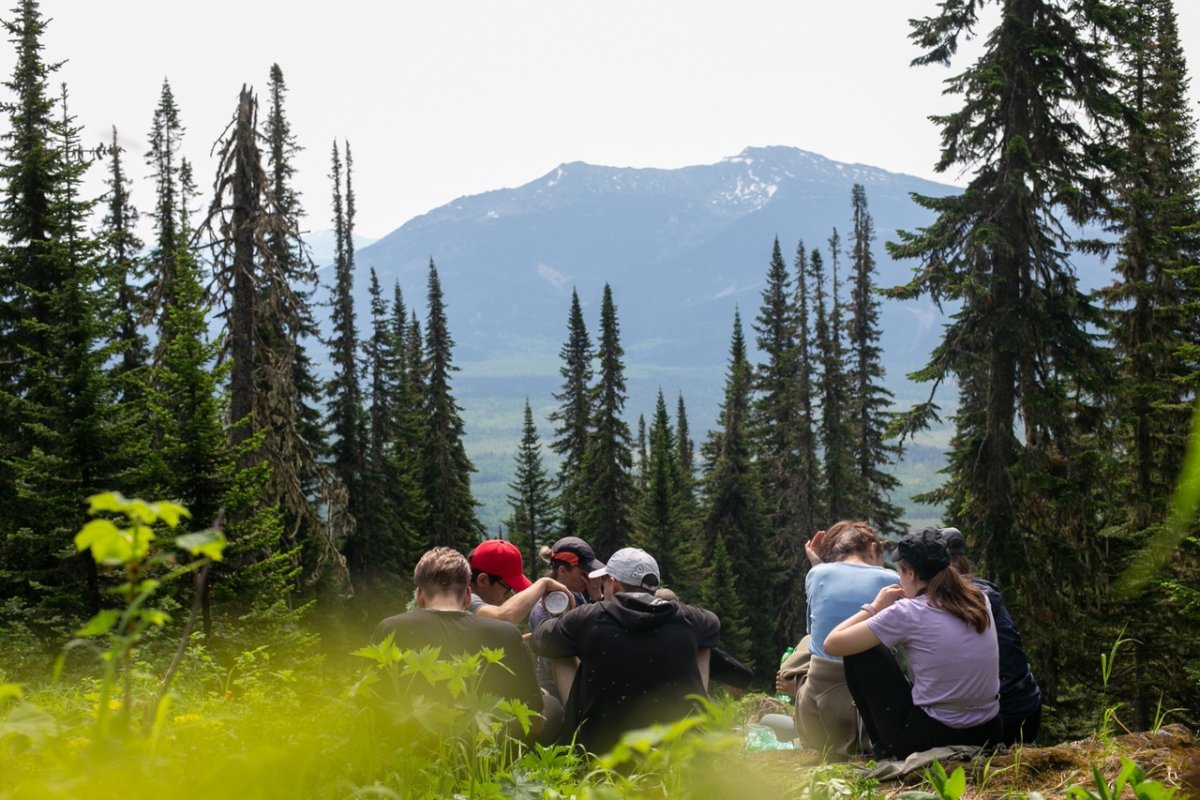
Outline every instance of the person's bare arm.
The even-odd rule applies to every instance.
[[[553,591],[563,591],[568,595],[571,608],[575,603],[572,593],[563,584],[548,577],[541,577],[528,588],[511,596],[500,606],[485,605],[476,610],[476,616],[503,620],[515,625],[527,619],[535,603],[547,593]]]
[[[823,647],[828,655],[841,657],[864,652],[880,644],[880,640],[867,624],[867,620],[876,613],[883,610],[905,595],[899,584],[894,584],[881,589],[872,603],[837,625],[826,638]]]

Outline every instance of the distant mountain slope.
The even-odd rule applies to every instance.
[[[907,270],[892,266],[881,246],[897,227],[913,228],[929,220],[908,198],[912,190],[941,196],[954,188],[861,165],[842,164],[795,148],[753,148],[716,164],[670,170],[597,167],[577,162],[563,165],[525,186],[465,197],[413,220],[359,253],[358,264],[375,266],[385,284],[398,277],[409,298],[419,301],[430,257],[438,264],[461,362],[485,362],[508,356],[523,357],[535,341],[555,354],[564,336],[570,290],[577,287],[584,306],[595,310],[604,282],[612,283],[631,368],[641,364],[687,367],[721,365],[735,304],[748,322],[757,311],[759,286],[767,268],[773,238],[778,235],[790,263],[799,240],[827,251],[826,240],[835,225],[845,237],[849,227],[851,185],[864,183],[879,235],[878,257],[884,283],[900,282]],[[893,309],[888,314],[904,322],[904,336],[885,343],[885,350],[898,359],[912,348],[912,316],[928,317],[917,305],[909,311]],[[918,363],[924,352],[903,359],[904,370]]]
[[[423,307],[429,260],[437,262],[459,368],[453,388],[466,413],[469,451],[480,470],[474,485],[493,530],[502,509],[526,396],[533,405],[543,440],[553,435],[547,419],[560,381],[558,352],[565,338],[570,292],[576,287],[594,337],[603,284],[612,284],[625,352],[629,394],[627,417],[635,431],[638,414],[652,414],[655,391],[662,387],[674,412],[676,394],[684,393],[697,446],[716,419],[735,307],[740,308],[749,344],[775,236],[791,266],[800,239],[829,259],[827,239],[835,226],[848,246],[851,185],[863,183],[876,229],[875,253],[881,287],[906,282],[914,265],[893,263],[883,246],[900,229],[913,230],[930,222],[932,217],[909,199],[912,192],[942,197],[956,188],[859,164],[844,164],[792,147],[751,148],[717,163],[669,170],[601,167],[578,162],[564,164],[523,186],[461,198],[412,220],[357,253],[360,320],[366,320],[366,268],[374,266],[387,293],[398,278],[410,306]],[[882,308],[883,349],[888,382],[902,405],[925,393],[902,377],[922,364],[940,333],[941,316],[929,301],[884,301]],[[841,255],[844,299],[848,258]]]

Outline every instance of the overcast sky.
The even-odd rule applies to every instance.
[[[296,167],[311,230],[329,228],[329,154],[333,139],[349,139],[354,152],[359,233],[375,238],[458,196],[523,184],[570,160],[613,166],[671,167],[714,162],[750,146],[791,145],[833,158],[962,184],[960,175],[934,175],[939,135],[926,116],[955,107],[956,100],[941,97],[941,84],[951,69],[907,66],[917,52],[907,38],[909,18],[936,12],[936,0],[420,0],[291,3],[276,0],[41,0],[42,13],[51,20],[43,41],[47,60],[68,60],[58,75],[70,88],[73,110],[90,141],[107,140],[114,124],[131,158],[135,205],[148,210],[152,193],[142,155],[164,77],[170,80],[186,129],[185,148],[203,190],[212,185],[211,145],[231,117],[243,82],[263,92],[260,113],[265,114],[269,65],[279,62],[290,90],[287,109],[303,152]],[[1200,100],[1200,1],[1176,2],[1192,80],[1192,101]],[[0,66],[11,75],[11,45]]]

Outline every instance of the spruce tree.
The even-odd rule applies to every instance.
[[[79,144],[79,129],[70,113],[65,85],[56,110],[47,82],[57,66],[43,61],[41,38],[46,27],[35,1],[27,0],[14,9],[15,20],[2,23],[17,53],[12,75],[5,85],[15,98],[2,107],[8,116],[0,172],[4,187],[0,211],[0,399],[6,423],[0,438],[0,498],[6,511],[0,526],[0,585],[7,593],[72,611],[97,609],[101,597],[93,562],[80,556],[64,561],[86,497],[113,480],[115,392],[104,366],[113,357],[110,303],[104,295],[98,243],[85,229],[94,202],[82,197],[82,179],[92,159]]]
[[[678,460],[681,470],[686,477],[690,479],[694,473],[694,442],[690,437],[690,431],[684,398],[682,392],[678,396],[676,418],[676,440],[678,451]]]
[[[764,511],[757,471],[754,466],[750,430],[752,372],[747,357],[740,315],[735,313],[729,365],[718,425],[710,434],[704,448],[706,505],[702,530],[702,557],[712,570],[720,542],[727,550],[736,593],[745,612],[749,642],[746,648],[750,661],[760,675],[767,675],[777,663],[772,582],[763,578],[775,574],[776,567],[768,546],[769,527]]]
[[[549,417],[556,425],[551,448],[561,459],[555,482],[558,496],[560,528],[562,535],[579,535],[584,486],[582,472],[584,456],[587,450],[592,409],[592,349],[577,293],[573,289],[568,321],[568,339],[560,350],[562,385],[561,391],[553,396],[560,406]]]
[[[1137,553],[1164,528],[1174,484],[1182,469],[1190,416],[1200,378],[1200,322],[1194,310],[1200,306],[1200,175],[1197,169],[1194,118],[1187,99],[1187,68],[1180,45],[1173,6],[1169,0],[1143,0],[1129,4],[1128,37],[1122,48],[1120,94],[1131,114],[1121,134],[1122,157],[1113,174],[1113,202],[1107,211],[1108,228],[1118,235],[1115,281],[1102,292],[1118,378],[1113,391],[1115,452],[1110,474],[1111,524],[1105,532],[1109,556]],[[1127,625],[1131,619],[1139,632],[1132,646],[1132,675],[1127,684],[1138,730],[1150,727],[1157,703],[1183,704],[1193,688],[1178,677],[1177,663],[1200,663],[1200,649],[1181,647],[1195,623],[1194,615],[1179,615],[1176,585],[1186,584],[1196,571],[1195,551],[1184,547],[1172,561],[1162,582],[1112,609],[1112,617]],[[1127,559],[1117,557],[1110,563],[1123,564]]]
[[[660,387],[657,397],[655,411],[649,432],[649,445],[643,475],[644,486],[638,499],[635,523],[635,539],[641,547],[654,555],[659,565],[663,582],[681,588],[687,585],[690,571],[686,562],[689,545],[681,478],[675,432],[668,414],[664,396]]]
[[[298,544],[306,551],[310,581],[327,564],[335,568],[335,582],[347,576],[338,567],[337,546],[345,538],[345,490],[327,464],[321,463],[326,451],[320,411],[321,386],[305,344],[319,335],[310,305],[318,284],[316,267],[300,234],[303,211],[300,194],[294,187],[294,159],[301,149],[293,135],[285,106],[287,89],[281,68],[274,63],[270,70],[270,104],[262,136],[266,154],[265,176],[266,204],[256,299],[255,328],[258,342],[255,352],[255,417],[264,435],[261,451],[272,466],[269,491],[272,501],[280,504],[289,543]]]
[[[401,487],[393,451],[397,437],[399,385],[397,344],[388,305],[384,300],[376,272],[372,267],[369,271],[369,305],[371,317],[370,336],[364,344],[367,386],[367,438],[362,485],[363,493],[372,500],[363,505],[354,534],[345,544],[344,552],[357,584],[361,586],[363,577],[379,577],[388,580],[403,574],[412,545],[409,537],[412,532],[403,530],[398,498],[392,491]]]
[[[1055,649],[1075,646],[1060,638],[1064,630],[1079,635],[1078,614],[1092,599],[1097,584],[1067,580],[1088,570],[1098,555],[1092,531],[1099,485],[1096,394],[1110,379],[1093,334],[1101,319],[1078,285],[1072,262],[1072,226],[1090,223],[1107,198],[1103,174],[1114,151],[1101,139],[1122,113],[1106,54],[1109,43],[1120,36],[1121,16],[1108,1],[1068,5],[1014,0],[997,0],[999,19],[977,61],[948,82],[948,93],[962,96],[961,108],[934,118],[942,127],[942,150],[936,169],[972,173],[965,191],[944,197],[914,196],[917,203],[937,215],[929,227],[899,234],[899,244],[888,245],[894,257],[917,260],[912,281],[894,291],[902,299],[928,295],[937,303],[962,303],[918,378],[935,384],[954,379],[960,388],[955,437],[943,496],[950,500],[947,515],[981,557],[981,571],[1004,587],[1017,619],[1034,607],[1057,618],[1054,643],[1031,630],[1025,641],[1046,671],[1038,677],[1051,698],[1058,690]],[[913,64],[950,64],[961,36],[973,35],[979,1],[962,6],[943,6],[938,14],[913,21],[912,37],[924,51]],[[937,407],[930,400],[905,416],[902,429],[916,431],[934,421]]]
[[[121,345],[121,359],[114,377],[120,382],[119,391],[124,402],[134,402],[139,395],[149,360],[149,342],[142,328],[148,312],[145,297],[145,266],[141,253],[144,246],[136,231],[139,215],[130,198],[131,180],[125,172],[116,126],[112,130],[112,143],[108,151],[109,169],[107,201],[100,237],[104,252],[104,278],[112,299],[112,312],[115,316],[116,336]]]
[[[797,445],[800,419],[797,393],[799,348],[796,338],[796,321],[791,280],[777,237],[774,242],[759,313],[755,323],[756,344],[766,360],[755,369],[755,400],[753,408],[753,432],[766,514],[769,526],[769,547],[782,568],[774,592],[776,607],[780,609],[781,635],[785,641],[795,641],[805,625],[802,573],[807,560],[802,546],[809,531],[799,527],[811,514],[803,504],[805,492]]]
[[[799,241],[794,262],[796,280],[793,304],[797,353],[796,364],[796,378],[794,387],[797,422],[794,429],[798,484],[800,488],[797,513],[797,526],[802,535],[807,536],[831,522],[824,503],[823,477],[819,457],[815,406],[819,375],[814,349],[813,326],[810,322],[811,305],[808,284],[810,278],[808,254],[804,244]]]
[[[363,502],[361,482],[365,455],[365,437],[358,357],[358,341],[353,294],[353,255],[351,205],[346,202],[349,189],[343,194],[343,167],[339,148],[335,141],[332,150],[333,203],[335,242],[334,285],[331,289],[331,336],[325,343],[329,348],[334,373],[324,386],[327,401],[326,424],[332,435],[329,450],[332,468],[347,492],[347,512],[354,521],[360,516]],[[354,532],[348,527],[345,533],[352,536]]]
[[[390,323],[394,373],[390,380],[395,389],[392,428],[393,437],[389,449],[388,486],[396,522],[398,541],[403,542],[404,554],[401,562],[406,575],[424,551],[428,511],[424,495],[422,450],[424,441],[423,394],[421,359],[422,342],[416,318],[409,322],[401,288],[397,280],[393,288]]]
[[[425,377],[424,411],[426,441],[424,449],[425,495],[429,510],[429,527],[432,544],[449,546],[467,552],[486,535],[476,513],[477,503],[471,493],[470,476],[474,469],[463,444],[464,429],[460,407],[451,392],[451,375],[457,370],[452,359],[453,341],[450,334],[440,282],[435,265],[431,259],[429,267],[424,369]]]
[[[619,340],[619,326],[610,286],[606,284],[603,293],[597,350],[598,378],[594,388],[590,432],[582,466],[584,502],[581,518],[581,529],[598,554],[610,554],[627,545],[632,527],[634,489],[630,430],[622,416],[626,395],[623,358],[624,353]]]
[[[850,390],[846,368],[840,271],[840,236],[835,228],[828,239],[830,290],[826,312],[827,334],[818,340],[819,357],[821,361],[821,414],[820,437],[823,453],[826,500],[830,517],[834,520],[853,517],[858,519],[864,513],[855,494],[853,446],[847,411]],[[814,264],[821,267],[818,253],[814,251]]]
[[[537,576],[540,546],[552,544],[555,539],[555,506],[551,492],[552,482],[544,467],[539,437],[528,398],[525,400],[522,437],[517,454],[515,475],[509,486],[508,503],[512,512],[506,523],[511,541],[521,550],[527,576],[534,580]]]
[[[175,256],[181,245],[181,231],[177,228],[185,207],[184,195],[188,191],[182,175],[183,159],[181,152],[182,139],[186,131],[181,122],[180,113],[168,80],[164,78],[149,135],[150,148],[145,156],[155,183],[155,203],[152,215],[155,238],[147,259],[147,274],[151,277],[147,288],[152,318],[162,327],[161,316],[165,307],[171,300],[167,292],[173,281]]]
[[[721,648],[734,657],[745,662],[752,662],[755,657],[754,640],[747,621],[747,607],[737,589],[737,576],[732,567],[723,536],[719,532],[713,542],[712,553],[707,572],[701,585],[699,596],[701,606],[717,614],[721,623]]]
[[[1112,92],[1113,76],[1104,49],[1119,19],[1108,2],[1097,2],[1076,8],[1017,0],[998,0],[1002,22],[987,37],[987,46],[978,60],[950,82],[948,91],[963,96],[962,108],[934,119],[942,126],[942,152],[936,169],[973,169],[973,176],[964,193],[937,198],[916,195],[915,200],[938,216],[931,225],[916,232],[902,232],[892,255],[919,260],[912,282],[896,291],[900,297],[931,296],[936,302],[961,301],[964,307],[945,330],[943,342],[920,377],[934,382],[953,377],[973,384],[978,392],[958,422],[960,445],[974,449],[960,460],[963,471],[952,475],[950,492],[961,499],[951,517],[981,548],[984,569],[1006,585],[1043,572],[1029,569],[1023,543],[1045,536],[1044,523],[1032,519],[1034,472],[1064,475],[1080,444],[1061,422],[1069,417],[1076,388],[1092,386],[1102,359],[1087,328],[1099,318],[1078,285],[1068,254],[1072,243],[1063,218],[1082,224],[1092,220],[1104,198],[1105,149],[1096,134],[1112,124],[1120,106]],[[912,37],[924,51],[913,64],[950,64],[960,37],[971,33],[976,2],[964,12],[946,7],[937,15],[913,21]],[[925,407],[907,421],[909,430],[930,422],[933,408]],[[1068,524],[1079,534],[1079,519]]]
[[[885,373],[881,358],[879,318],[880,305],[874,284],[876,266],[872,249],[875,226],[868,210],[865,189],[860,183],[852,188],[853,230],[851,248],[851,317],[848,328],[849,362],[849,404],[847,422],[852,448],[854,484],[851,494],[859,518],[867,519],[882,533],[900,533],[901,509],[890,502],[889,495],[900,483],[886,468],[898,458],[898,447],[885,442],[892,416],[889,409],[893,395],[883,384]]]

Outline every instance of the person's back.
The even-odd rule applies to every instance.
[[[697,661],[697,651],[717,646],[720,624],[715,614],[698,608],[656,598],[647,592],[658,586],[656,563],[651,587],[641,582],[650,572],[634,578],[621,572],[624,551],[618,551],[605,568],[611,576],[624,575],[628,584],[617,579],[602,602],[579,607],[559,618],[547,620],[533,635],[533,647],[539,654],[551,657],[579,657],[580,666],[567,702],[566,740],[578,728],[577,742],[594,753],[609,750],[625,731],[680,719],[695,708],[688,696],[707,694]],[[641,556],[653,563],[647,553],[636,551]]]
[[[825,532],[818,532],[805,547],[812,565],[805,582],[808,611],[808,646],[811,656],[807,663],[807,673],[796,694],[795,727],[797,735],[805,745],[833,757],[842,757],[858,752],[867,746],[846,682],[841,658],[827,654],[823,646],[826,636],[839,624],[875,598],[880,589],[899,582],[898,573],[882,567],[882,543],[873,527],[862,521],[840,520]]]
[[[497,664],[483,663],[478,691],[503,698],[520,700],[536,712],[543,708],[541,693],[533,674],[532,660],[517,628],[509,623],[477,616],[465,610],[439,610],[420,608],[385,619],[378,624],[372,637],[373,642],[380,642],[390,633],[398,647],[405,650],[419,650],[425,647],[439,647],[441,659],[448,660],[455,656],[479,653],[482,648],[501,649],[505,652],[502,662]]]
[[[476,616],[468,611],[470,592],[468,587],[471,571],[466,558],[450,548],[438,547],[427,552],[419,561],[414,571],[417,609],[387,618],[377,625],[372,637],[374,643],[382,642],[390,633],[395,645],[403,650],[419,650],[425,647],[438,647],[440,660],[449,660],[455,656],[478,653],[484,648],[504,650],[500,664],[482,662],[477,691],[506,699],[520,700],[536,713],[543,710],[542,696],[534,675],[532,660],[517,628],[510,623]],[[431,695],[444,702],[450,701],[446,687],[431,686]]]

